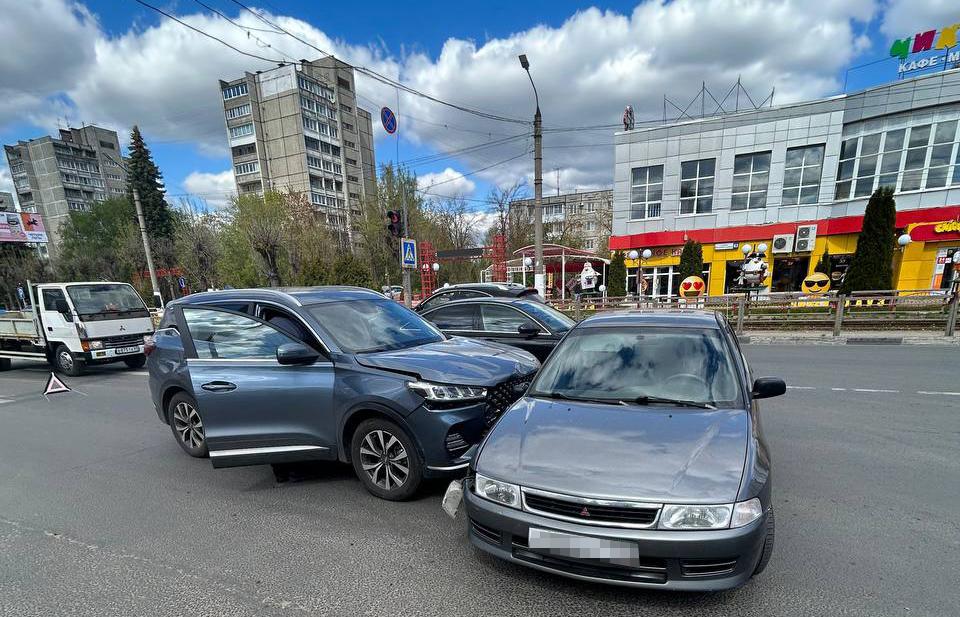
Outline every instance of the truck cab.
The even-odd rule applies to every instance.
[[[35,285],[31,290],[32,310],[0,315],[0,368],[9,367],[9,358],[46,359],[59,371],[68,375],[80,375],[88,365],[122,361],[132,368],[141,368],[144,363],[143,337],[153,332],[153,324],[147,307],[131,284],[117,282],[72,282]]]

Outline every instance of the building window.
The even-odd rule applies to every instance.
[[[351,90],[351,86],[350,82],[346,79],[338,76],[337,82],[338,86],[343,89],[349,91]]]
[[[115,145],[111,142],[106,141],[102,140],[98,140],[101,147],[106,148],[111,150],[115,150]]]
[[[342,125],[345,130],[348,130],[353,131],[354,129],[353,125],[349,123],[343,121]]]
[[[348,113],[352,113],[352,107],[342,103],[339,104],[341,111]]]
[[[251,103],[245,103],[245,104],[225,110],[227,120],[239,118],[251,114]]]
[[[921,181],[927,157],[931,135],[931,125],[911,127],[908,140],[908,145],[904,162],[904,172],[901,180],[900,191],[906,191],[917,190],[921,188]]]
[[[344,140],[344,144],[348,147],[355,149],[356,149],[356,145],[354,142],[350,141]]]
[[[824,145],[815,145],[787,149],[783,184],[782,205],[813,204],[818,203],[824,149]]]
[[[957,131],[957,120],[946,122],[940,122],[936,126],[925,185],[926,189],[946,187],[948,181],[949,173]]]
[[[714,188],[715,159],[702,159],[702,160],[682,162],[681,167],[680,200],[680,214],[707,213],[712,211],[712,204]]]
[[[252,123],[236,126],[229,129],[230,136],[232,139],[247,136],[253,134],[254,128]]]
[[[326,196],[322,194],[316,193],[311,192],[311,202],[316,205],[320,205],[324,206],[327,205]]]
[[[354,182],[358,182],[359,180],[357,176],[353,175],[348,175],[347,177],[348,181]]]
[[[764,208],[766,204],[766,197],[769,179],[771,152],[762,152],[735,156],[731,209],[738,210]]]
[[[259,166],[258,161],[250,161],[252,162],[240,163],[235,166],[236,175],[242,175],[246,174],[255,173],[259,171]]]
[[[360,199],[360,193],[350,192],[349,195],[350,198],[358,200]]]
[[[241,96],[246,95],[248,92],[246,81],[223,89],[223,99],[227,100]]]
[[[350,158],[346,158],[346,162],[351,165],[356,166],[358,165],[358,163],[356,159]]]
[[[332,89],[307,79],[302,76],[298,76],[298,86],[302,89],[317,95],[325,99],[332,101],[334,98],[334,93]]]
[[[232,154],[234,157],[245,156],[253,154],[256,152],[256,148],[255,144],[247,144],[243,145],[232,147]]]
[[[630,219],[658,218],[661,214],[663,171],[662,165],[637,168],[632,169],[631,204]]]

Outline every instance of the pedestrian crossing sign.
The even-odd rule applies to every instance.
[[[416,269],[417,265],[417,256],[416,241],[412,239],[402,238],[400,245],[400,259],[402,268]]]

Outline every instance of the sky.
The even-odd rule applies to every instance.
[[[530,121],[534,108],[533,92],[516,55],[526,53],[539,94],[544,126],[544,194],[611,187],[613,170],[613,134],[625,105],[632,104],[638,121],[663,119],[664,95],[682,107],[695,98],[703,82],[720,99],[739,79],[756,103],[774,94],[773,105],[819,98],[896,80],[897,63],[888,57],[891,41],[960,21],[960,8],[951,0],[691,0],[584,3],[565,0],[514,2],[325,2],[278,0],[144,0],[243,51],[273,59],[315,59],[324,51],[355,65],[364,66],[442,100],[511,120]],[[219,44],[131,0],[0,0],[0,37],[9,53],[0,55],[0,142],[7,144],[56,132],[57,126],[95,124],[116,129],[126,143],[133,124],[139,125],[164,176],[171,203],[187,196],[218,208],[227,202],[234,187],[217,80],[272,66]],[[462,195],[480,212],[491,189],[524,182],[532,193],[532,143],[526,123],[482,118],[390,87],[361,75],[356,85],[361,105],[373,113],[377,165],[399,161],[415,172],[427,197]],[[399,117],[399,140],[386,134],[378,122],[380,106],[391,106]],[[267,25],[243,5],[312,43],[309,47]],[[0,191],[13,189],[5,158],[0,163]]]

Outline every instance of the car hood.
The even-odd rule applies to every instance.
[[[727,503],[735,501],[739,490],[750,433],[748,412],[741,410],[705,410],[671,407],[649,407],[578,403],[525,397],[508,410],[495,425],[483,446],[476,464],[479,473],[523,486],[573,495],[602,498],[675,503]]]
[[[409,374],[415,374],[424,380],[450,384],[490,386],[510,377],[525,375],[537,370],[539,363],[535,357],[523,350],[498,344],[458,337],[452,337],[445,340],[400,350],[359,354],[355,357],[361,365]]]

